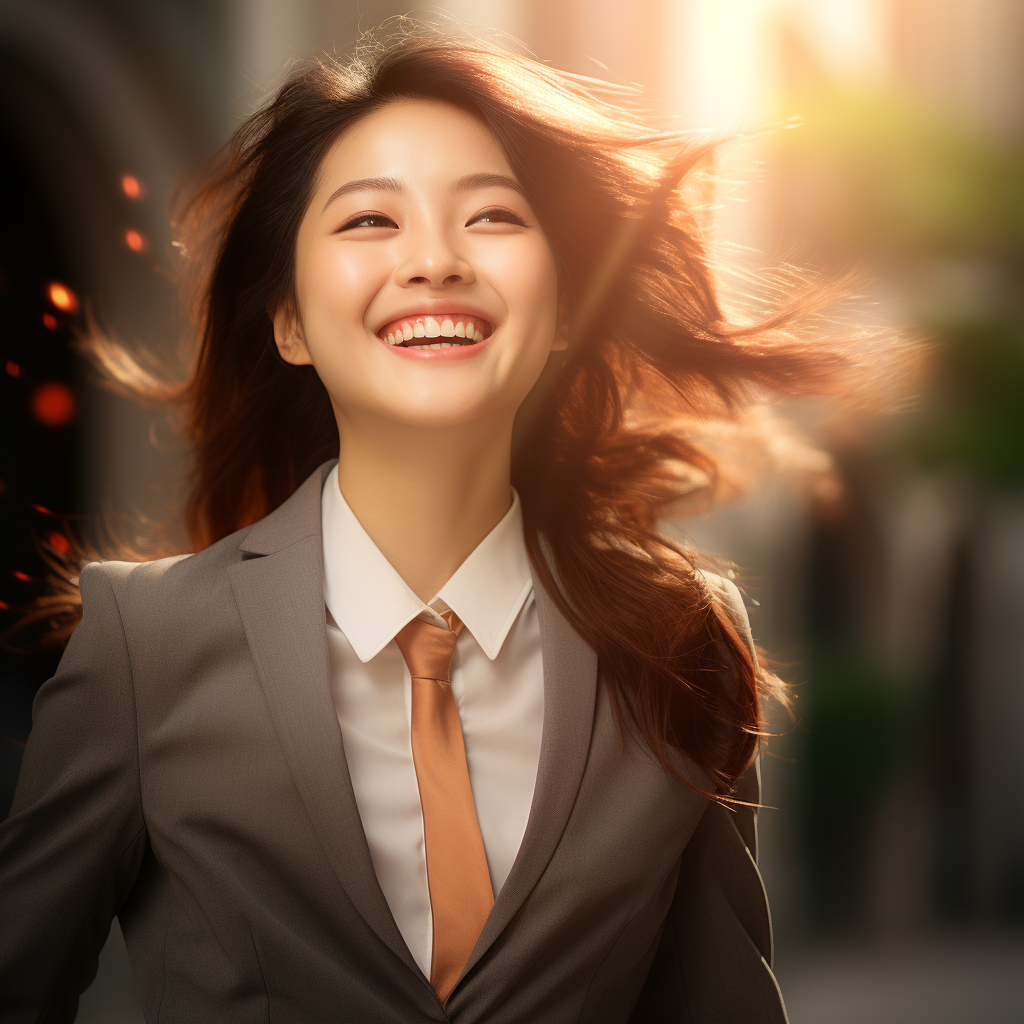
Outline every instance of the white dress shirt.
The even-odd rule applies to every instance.
[[[394,637],[407,622],[418,617],[445,626],[439,613],[451,608],[464,623],[452,664],[450,681],[462,724],[469,775],[495,897],[505,882],[523,839],[535,787],[543,723],[543,674],[540,632],[523,532],[521,506],[514,489],[511,508],[427,606],[412,591],[366,533],[341,494],[336,466],[327,478],[322,494],[324,585],[333,694],[354,793],[378,881],[405,942],[425,975],[430,976],[432,929],[422,814],[411,746],[411,677]]]

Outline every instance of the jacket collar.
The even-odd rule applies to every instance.
[[[534,574],[534,592],[540,626],[544,677],[544,721],[536,785],[528,821],[520,849],[459,981],[466,977],[516,915],[540,879],[561,840],[582,782],[590,750],[595,714],[598,680],[598,662],[596,653],[571,626],[530,566]],[[458,984],[451,998],[458,994]]]
[[[273,554],[302,540],[315,537],[319,545],[321,532],[320,511],[320,499],[324,481],[338,460],[334,458],[318,467],[283,504],[264,518],[253,525],[240,545],[240,550],[249,554],[264,555]]]
[[[321,465],[282,506],[252,527],[239,549],[253,556],[228,569],[251,653],[286,760],[326,854],[351,901],[385,947],[421,979],[433,1010],[436,998],[406,947],[375,875],[352,788],[331,690],[324,603],[320,492],[334,461]],[[572,628],[535,576],[533,582],[541,633],[544,674],[544,723],[535,794],[521,848],[463,973],[464,978],[511,921],[537,883],[559,844],[583,778],[593,729],[598,673],[597,655]]]
[[[419,616],[445,625],[409,587],[367,533],[339,491],[336,467],[329,472],[321,495],[326,605],[362,663],[376,656],[410,620]],[[511,507],[439,591],[435,602],[453,610],[490,660],[496,658],[533,585],[524,539],[519,497],[513,492]]]
[[[249,530],[239,549],[252,556],[229,567],[228,574],[253,661],[283,753],[300,797],[325,854],[350,902],[368,925],[367,942],[372,934],[383,943],[377,955],[401,961],[422,983],[412,989],[428,1016],[436,1011],[436,998],[405,944],[377,880],[357,808],[332,695],[324,608],[320,508],[321,487],[333,464],[327,462],[316,470],[284,504]]]

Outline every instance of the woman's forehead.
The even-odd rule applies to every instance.
[[[398,98],[366,115],[344,133],[330,148],[321,167],[320,190],[336,188],[348,179],[394,177],[410,185],[432,178],[461,177],[468,173],[491,172],[514,176],[505,154],[488,128],[480,119],[459,106],[441,100],[425,98]]]

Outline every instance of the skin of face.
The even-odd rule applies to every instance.
[[[517,409],[540,375],[552,351],[566,348],[559,326],[556,258],[526,197],[497,178],[516,179],[505,155],[485,125],[470,113],[439,100],[412,98],[393,100],[351,126],[328,151],[296,237],[294,304],[273,311],[275,339],[283,358],[295,364],[312,363],[330,395],[343,439],[379,422],[390,433],[404,425],[417,431],[458,428],[505,436]],[[375,332],[399,316],[441,308],[456,312],[463,305],[484,315],[494,329],[488,343],[470,358],[439,360],[393,351]],[[367,179],[377,181],[335,197],[341,187]]]

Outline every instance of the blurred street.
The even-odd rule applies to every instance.
[[[832,948],[811,957],[781,979],[791,1024],[958,1024],[968,1021],[990,1024],[1016,1024],[1024,1015],[1024,995],[1020,979],[1024,965],[1024,944],[1018,940],[998,939],[977,942],[935,939],[925,944],[906,947],[866,949],[862,943]]]

